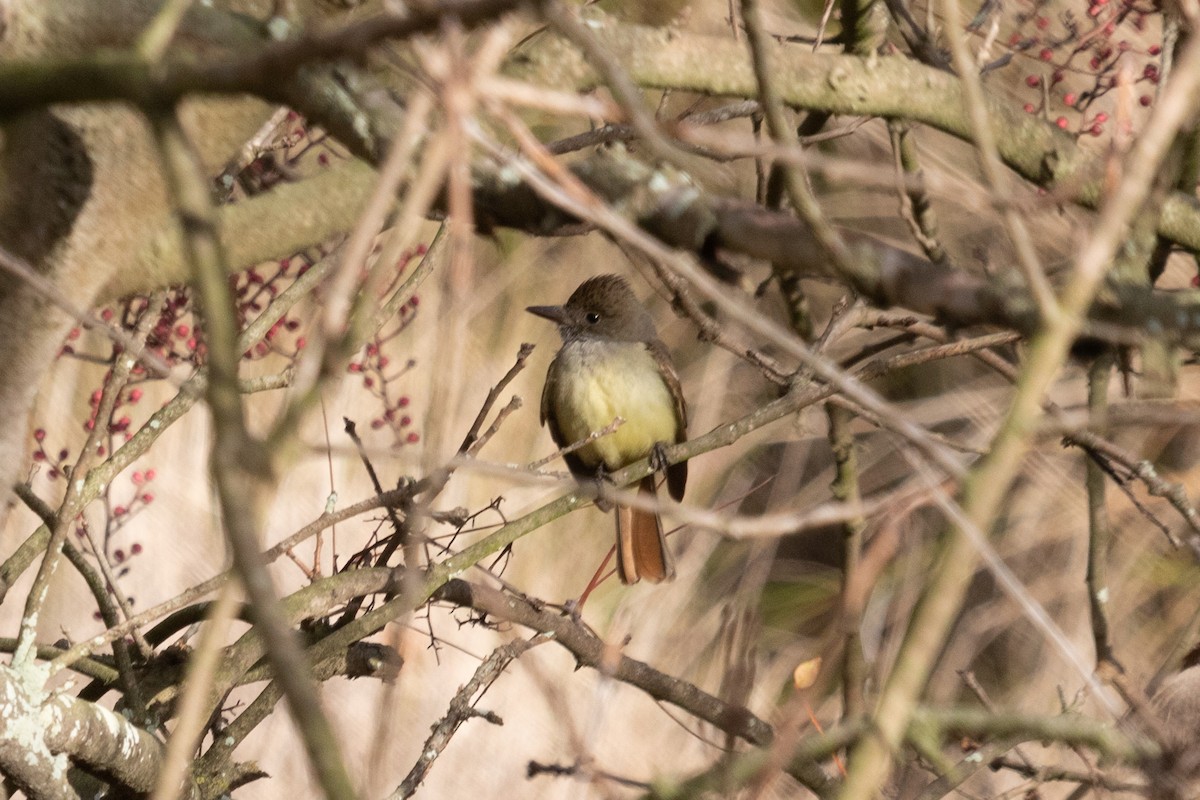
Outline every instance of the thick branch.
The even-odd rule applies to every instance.
[[[841,114],[905,119],[924,123],[966,141],[973,141],[972,128],[965,112],[957,77],[902,57],[866,59],[855,56],[811,52],[804,47],[768,43],[775,83],[784,102],[800,108]],[[591,30],[638,84],[646,88],[748,98],[757,97],[756,77],[742,46],[732,38],[685,34],[673,29],[628,25],[592,10]],[[1098,180],[1080,180],[1100,168],[1100,163],[1058,128],[993,93],[984,99],[1002,161],[1026,179],[1044,187],[1059,187],[1073,201],[1095,209],[1102,191]],[[532,82],[549,84],[560,89],[591,89],[601,81],[584,56],[569,42],[546,35],[512,60],[509,72]],[[1165,203],[1158,233],[1178,243],[1200,250],[1200,201],[1183,193],[1173,193]]]
[[[584,627],[559,613],[548,611],[525,599],[455,578],[446,583],[433,598],[451,602],[548,634],[575,656],[579,664],[601,670],[622,682],[638,687],[657,700],[671,703],[705,721],[752,744],[765,745],[774,737],[770,726],[744,707],[730,705],[689,683],[665,674],[644,663],[622,655],[614,657],[611,646]]]

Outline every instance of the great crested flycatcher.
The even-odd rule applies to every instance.
[[[614,430],[563,456],[573,475],[581,477],[613,472],[649,456],[662,444],[686,440],[686,408],[678,376],[648,314],[624,279],[615,275],[602,275],[585,280],[562,306],[532,306],[527,311],[558,323],[563,344],[549,367],[541,402],[541,419],[557,445],[564,447],[587,439],[591,434],[609,427],[618,416],[624,421]],[[628,585],[644,578],[655,583],[673,578],[675,571],[657,512],[618,506],[616,513],[618,575]],[[671,497],[682,500],[687,478],[686,462],[667,467],[667,484]],[[639,493],[655,496],[654,474],[640,481]]]

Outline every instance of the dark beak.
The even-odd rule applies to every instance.
[[[564,306],[532,306],[525,309],[530,313],[549,320],[561,325],[566,323],[567,319],[567,315]]]

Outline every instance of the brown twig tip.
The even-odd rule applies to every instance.
[[[528,358],[535,346],[528,343],[521,343],[514,364],[493,388],[488,393],[481,408],[459,448],[459,454],[475,455],[497,431],[504,419],[521,405],[520,399],[514,396],[506,407],[499,412],[497,418],[487,432],[479,435],[483,424],[503,391],[525,367]]]

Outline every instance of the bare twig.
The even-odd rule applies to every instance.
[[[152,114],[151,120],[168,180],[185,227],[188,249],[206,326],[209,364],[208,403],[213,414],[215,433],[210,463],[234,563],[248,594],[256,625],[268,645],[266,650],[316,772],[329,798],[351,799],[356,795],[340,756],[337,739],[323,711],[302,649],[282,612],[258,548],[266,502],[274,483],[271,456],[246,430],[237,375],[241,351],[236,349],[237,332],[223,252],[215,226],[215,211],[201,165],[173,110]]]
[[[182,791],[190,759],[208,718],[207,699],[221,654],[224,640],[238,606],[234,583],[226,583],[210,610],[209,617],[196,647],[191,656],[177,715],[177,722],[168,741],[161,770],[151,800],[175,800]]]
[[[1134,146],[1129,163],[1139,164],[1139,170],[1128,172],[1103,208],[1096,225],[1080,252],[1074,273],[1062,294],[1059,310],[1033,342],[1020,386],[988,456],[973,471],[964,487],[962,508],[968,527],[988,531],[1028,446],[1046,390],[1061,366],[1130,219],[1137,212],[1177,130],[1200,102],[1200,36],[1185,49],[1186,70],[1179,70],[1155,108],[1143,134]],[[845,800],[864,800],[875,795],[886,778],[896,746],[961,603],[979,557],[976,540],[963,534],[947,536],[938,554],[937,567],[927,584],[907,631],[894,669],[885,685],[875,715],[880,734],[861,741],[854,750],[842,795]]]
[[[501,720],[492,713],[478,711],[475,705],[477,701],[476,695],[482,696],[503,673],[511,663],[532,647],[551,640],[540,635],[531,640],[516,640],[495,649],[476,669],[471,679],[456,692],[449,705],[448,711],[432,728],[432,732],[421,749],[421,754],[409,772],[388,800],[401,800],[411,797],[422,783],[438,757],[449,744],[454,734],[463,723],[474,717],[481,717],[494,724],[502,724]]]
[[[495,386],[490,389],[479,412],[459,447],[459,454],[475,454],[489,436],[480,437],[480,429],[503,391],[508,385],[524,368],[527,360],[534,348],[533,344],[523,343],[520,347],[514,364]]]
[[[963,30],[960,7],[951,0],[942,0],[939,4],[954,65],[962,85],[963,104],[970,124],[983,174],[996,197],[1007,197],[1011,192],[1008,178],[1003,168],[976,64],[968,51]],[[1057,301],[1041,264],[1025,222],[1011,207],[1001,208],[1001,215],[1016,250],[1017,261],[1032,296],[1044,319],[1052,319],[1057,311]]]

